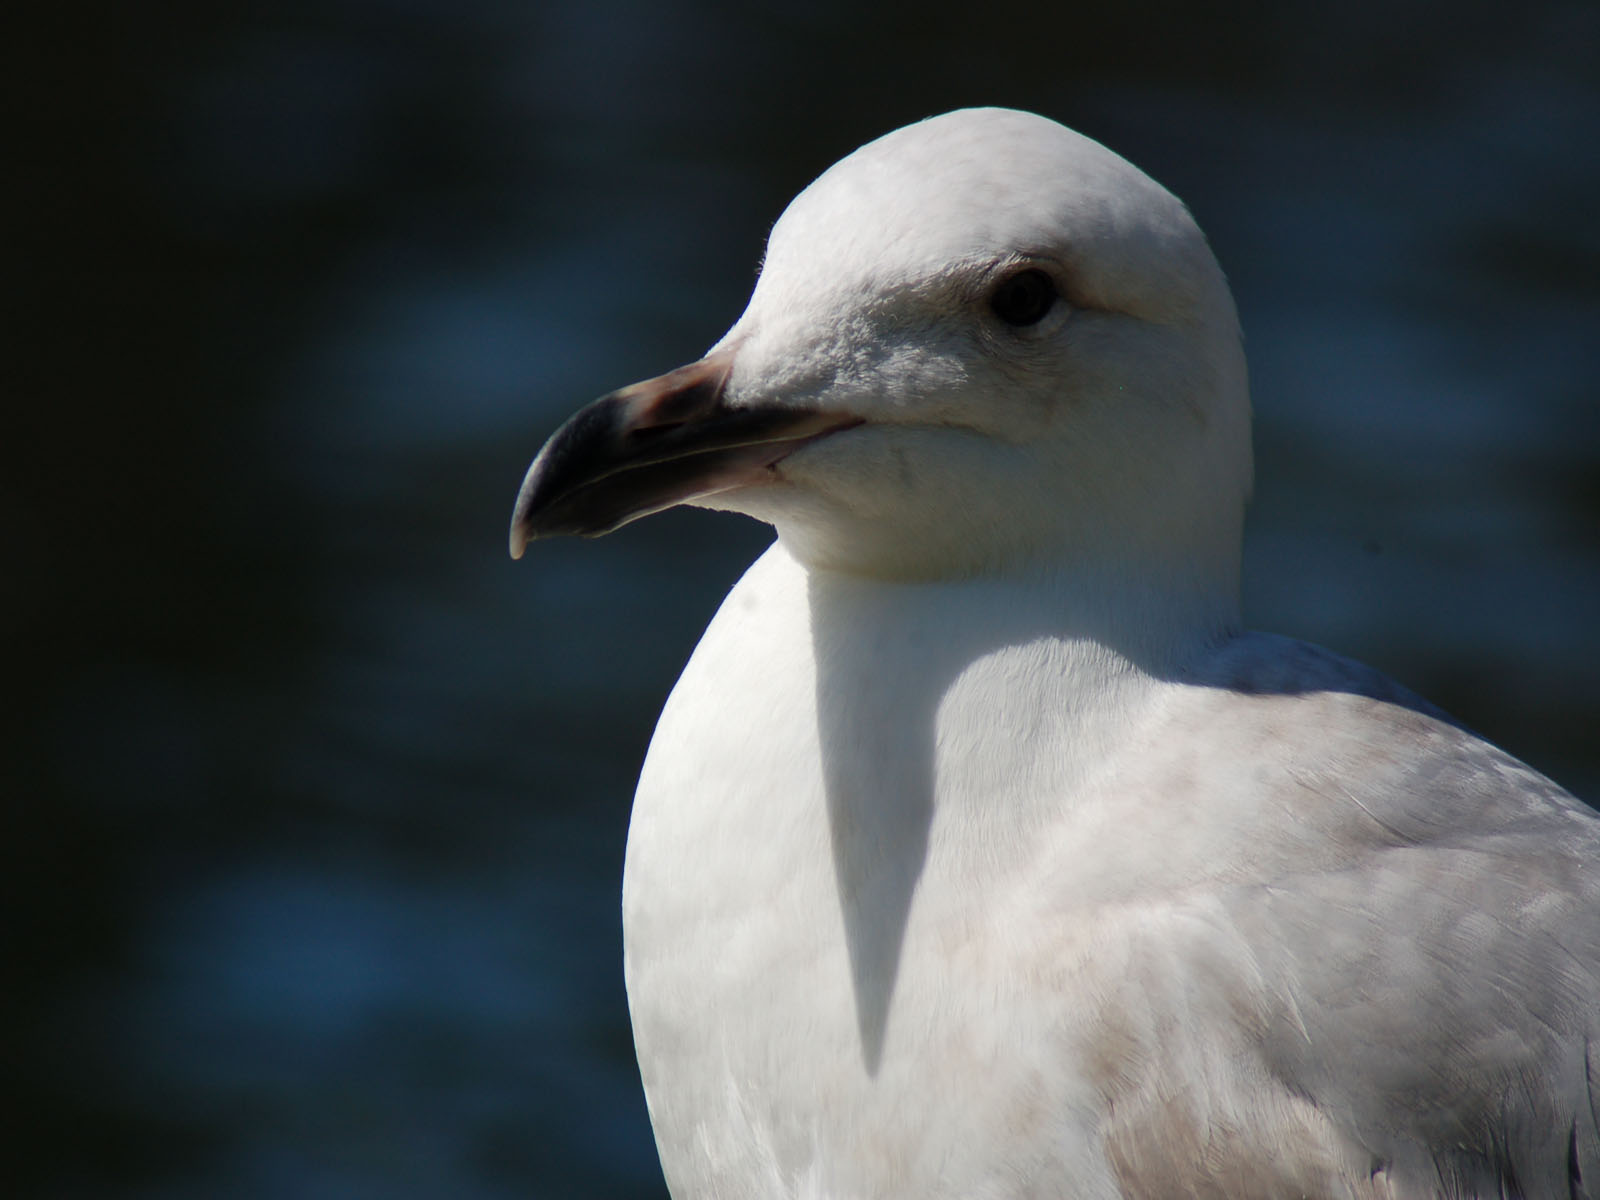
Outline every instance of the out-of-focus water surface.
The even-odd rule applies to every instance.
[[[797,188],[859,142],[920,116],[975,102],[1033,107],[1103,140],[1188,199],[1234,282],[1253,363],[1259,473],[1246,576],[1251,623],[1320,641],[1383,666],[1592,801],[1600,791],[1600,12],[1592,3],[1200,3],[1000,8],[932,0],[911,13],[861,15],[854,4],[263,0],[247,5],[62,7],[10,40],[12,250],[10,446],[1,591],[12,702],[5,726],[6,1066],[17,1177],[6,1194],[48,1197],[646,1197],[663,1195],[625,1022],[617,895],[631,787],[658,707],[719,598],[767,536],[736,517],[668,513],[598,542],[542,544],[512,565],[504,534],[519,476],[546,433],[588,397],[695,357],[739,314],[769,225]]]

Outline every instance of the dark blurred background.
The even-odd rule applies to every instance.
[[[135,6],[102,2],[15,12],[0,56],[7,98],[7,444],[0,597],[11,698],[3,729],[4,1011],[8,1197],[661,1197],[662,1190],[631,1052],[620,966],[618,887],[631,788],[657,709],[719,598],[768,536],[737,517],[668,513],[596,543],[542,544],[512,565],[504,533],[521,472],[546,433],[586,398],[700,354],[741,311],[768,226],[797,188],[858,143],[915,118],[971,103],[1039,109],[1108,143],[1187,199],[1231,274],[1253,357],[1259,475],[1246,581],[1250,621],[1373,660],[1589,799],[1600,798],[1600,14],[1590,0],[996,6],[934,0],[903,11],[846,4],[317,0]]]

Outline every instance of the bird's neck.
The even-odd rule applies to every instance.
[[[1197,652],[1240,629],[1237,556],[1142,558],[1123,550],[1102,560],[1087,556],[1052,565],[1024,564],[1011,571],[928,579],[884,578],[805,565],[793,559],[780,541],[769,554],[777,568],[804,582],[818,664],[845,657],[868,663],[897,650],[901,656],[932,657],[952,671],[1006,647],[1053,643],[1069,685],[1089,689],[1105,672],[1168,679],[1180,675]]]
[[[883,773],[922,763],[931,786],[916,789],[941,806],[971,805],[1021,839],[1033,823],[1053,819],[1049,806],[1068,803],[1076,787],[1117,744],[1153,694],[1182,676],[1193,659],[1237,629],[1236,591],[1181,572],[1067,570],[916,583],[884,581],[799,566],[778,546],[776,568],[803,578],[815,672],[816,709],[824,768],[837,795],[907,790]],[[996,796],[1008,781],[1020,781],[1016,797]],[[1047,759],[1036,761],[1041,743],[1049,747]]]
[[[956,929],[975,919],[974,899],[1029,878],[1046,841],[1092,817],[1096,785],[1192,660],[1230,630],[1231,595],[1209,595],[1176,579],[1155,587],[1150,574],[1037,573],[916,583],[890,582],[799,566],[779,545],[761,565],[790,596],[803,595],[813,668],[816,750],[833,879],[849,953],[864,1059],[870,1072],[877,1070],[909,922]]]

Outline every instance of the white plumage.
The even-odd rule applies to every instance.
[[[550,532],[596,533],[677,502],[736,509],[775,524],[779,538],[725,600],[667,704],[639,782],[623,885],[627,980],[642,1074],[667,1180],[676,1198],[1600,1196],[1594,1036],[1600,1031],[1600,819],[1570,796],[1375,672],[1306,644],[1240,630],[1239,531],[1250,484],[1249,397],[1233,302],[1206,242],[1178,200],[1108,150],[1039,116],[995,109],[955,112],[887,135],[832,167],[778,221],[750,308],[703,362],[598,401],[555,435],[529,471],[513,524],[513,549]]]

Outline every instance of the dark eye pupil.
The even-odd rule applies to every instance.
[[[1039,269],[1027,269],[1016,273],[1001,281],[990,298],[990,308],[1003,322],[1016,327],[1030,326],[1041,320],[1054,305],[1057,295],[1053,282],[1048,274]]]

